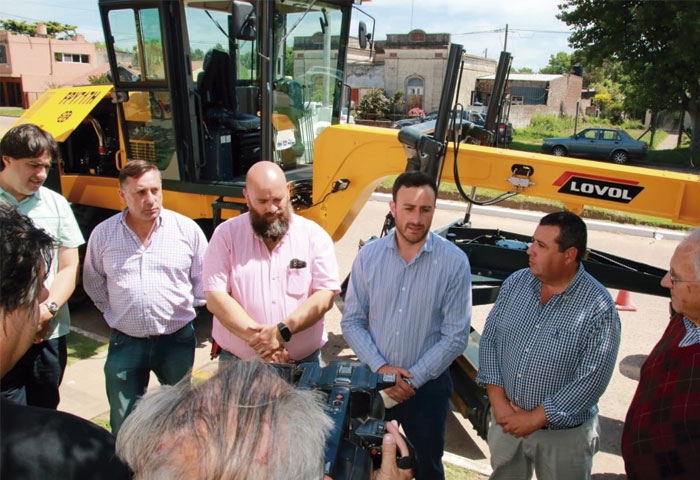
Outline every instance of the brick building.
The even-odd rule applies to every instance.
[[[571,73],[559,75],[535,74],[510,74],[506,86],[506,94],[510,100],[509,120],[515,128],[522,128],[527,126],[534,114],[550,114],[572,116],[576,116],[576,105],[581,99],[583,80],[582,76]],[[478,78],[476,82],[476,95],[481,103],[487,104],[493,87],[495,75],[489,75]]]

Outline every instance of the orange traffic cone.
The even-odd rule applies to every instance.
[[[630,292],[625,290],[620,290],[617,296],[615,301],[616,309],[619,311],[636,311],[637,307],[631,302]]]

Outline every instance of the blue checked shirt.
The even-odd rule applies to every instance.
[[[178,330],[194,319],[196,315],[193,307],[205,304],[202,279],[202,264],[207,241],[202,231],[194,221],[175,212],[162,209],[157,225],[150,238],[148,245],[144,246],[139,238],[125,223],[126,210],[111,217],[100,224],[94,229],[89,239],[83,271],[84,288],[104,317],[109,326],[133,337],[170,334]]]
[[[471,274],[467,256],[453,244],[431,232],[418,255],[407,264],[398,252],[394,233],[366,245],[361,249],[353,265],[341,323],[343,336],[362,362],[366,363],[374,372],[385,364],[406,368],[413,376],[413,386],[419,387],[442,374],[456,357],[463,353],[467,343],[471,317]]]
[[[509,400],[525,410],[532,410],[543,404],[551,429],[574,427],[584,422],[598,412],[597,402],[606,389],[615,366],[620,340],[620,323],[614,302],[606,289],[581,267],[563,293],[552,296],[544,306],[540,303],[541,282],[526,269],[515,272],[503,284],[493,308],[488,316],[479,347],[479,367],[477,382],[482,385],[490,384],[503,387]]]

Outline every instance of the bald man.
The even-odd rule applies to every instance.
[[[289,188],[282,169],[273,162],[263,161],[253,165],[247,173],[244,194],[249,211],[218,225],[205,254],[203,269],[204,285],[208,309],[214,314],[212,336],[220,348],[220,361],[259,358],[264,361],[277,363],[321,361],[320,350],[327,340],[323,319],[326,312],[332,308],[334,294],[340,291],[337,263],[331,237],[316,223],[294,214],[291,207]]]

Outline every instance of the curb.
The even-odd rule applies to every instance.
[[[597,220],[593,220],[583,219],[590,230],[621,233],[646,238],[652,238],[656,240],[666,239],[680,241],[686,237],[687,233],[673,230],[622,224]],[[476,214],[507,218],[533,222],[536,223],[546,214],[543,212],[529,211],[490,206],[485,206],[473,205],[471,213]],[[437,204],[439,208],[447,210],[466,211],[467,204],[463,202],[444,200],[437,199]],[[369,199],[384,202],[389,202],[392,195],[383,193],[373,193]]]

